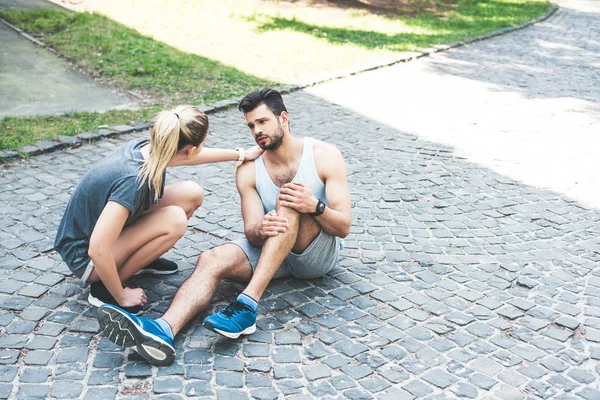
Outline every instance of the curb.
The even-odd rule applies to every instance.
[[[526,28],[537,23],[545,21],[557,11],[559,7],[552,3],[543,15],[515,26],[507,27],[485,34],[469,38],[462,41],[438,45],[412,52],[403,52],[399,56],[387,61],[363,65],[331,73],[296,84],[287,85],[275,88],[283,94],[287,94],[326,82],[344,78],[361,73],[391,66],[395,64],[409,62],[433,54],[509,33]],[[37,142],[33,145],[24,146],[17,151],[0,150],[0,165],[21,157],[28,157],[51,152],[67,147],[77,147],[83,144],[123,134],[141,131],[152,127],[153,122],[113,126],[90,132],[86,132],[73,136],[62,136],[54,140],[46,140]],[[235,97],[216,102],[208,105],[198,105],[206,115],[213,114],[237,106],[242,97]],[[60,57],[59,53],[44,43],[36,39],[1,18],[0,21],[28,40]]]
[[[21,36],[35,44],[40,47],[44,48],[54,54],[58,56],[60,56],[60,55],[57,51],[50,47],[49,47],[44,43],[36,39],[19,28],[11,24],[7,21],[1,18],[0,17],[0,22],[1,22],[16,32]]]

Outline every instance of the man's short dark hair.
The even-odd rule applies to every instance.
[[[253,110],[264,103],[275,116],[279,116],[283,111],[287,111],[280,92],[274,89],[266,88],[262,88],[254,91],[246,95],[239,103],[239,110],[245,114]]]

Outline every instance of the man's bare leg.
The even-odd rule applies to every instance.
[[[107,338],[117,344],[132,348],[151,364],[161,366],[171,364],[175,358],[175,349],[172,342],[175,335],[199,312],[208,306],[221,278],[228,278],[238,280],[248,280],[252,273],[250,264],[243,250],[235,244],[226,244],[205,252],[200,256],[195,270],[178,291],[173,302],[163,317],[157,320],[136,317],[114,306],[101,306],[98,311],[98,318],[101,330]]]
[[[226,244],[201,253],[193,274],[188,278],[177,292],[172,304],[162,318],[169,323],[175,336],[194,316],[208,307],[221,279],[227,278],[239,281],[248,281],[252,275],[252,270],[247,257],[243,250],[235,244]]]
[[[299,213],[293,209],[277,205],[277,214],[282,217],[286,218],[289,222],[289,226],[286,232],[280,233],[276,236],[268,238],[263,246],[257,266],[249,283],[243,293],[249,296],[258,302],[275,274],[282,263],[291,251],[298,254],[305,250],[318,235],[320,231],[320,227],[316,221],[309,215]]]

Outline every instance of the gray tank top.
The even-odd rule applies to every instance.
[[[320,178],[316,169],[313,153],[313,147],[312,138],[305,136],[302,156],[297,172],[293,179],[295,181],[300,181],[310,186],[315,197],[327,204],[325,193],[325,185]],[[262,201],[265,214],[275,209],[277,199],[280,189],[272,180],[268,173],[261,155],[255,162],[255,178],[257,191]]]

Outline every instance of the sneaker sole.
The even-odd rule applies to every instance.
[[[152,365],[161,366],[167,366],[173,363],[175,356],[175,349],[170,345],[161,339],[150,333],[143,330],[132,320],[127,315],[112,307],[102,307],[98,309],[97,314],[101,332],[106,337],[114,343],[134,350]]]
[[[98,308],[108,303],[106,303],[102,302],[102,301],[95,297],[90,293],[88,296],[88,302],[92,305]],[[143,312],[143,310],[141,310],[136,313],[131,313],[131,314],[138,316],[142,314]]]
[[[257,331],[256,330],[256,323],[251,326],[240,332],[236,333],[229,332],[220,330],[216,328],[210,323],[204,323],[203,326],[208,329],[225,337],[232,339],[236,339],[240,337],[242,335],[248,335],[252,334]]]
[[[146,270],[142,269],[137,272],[133,275],[135,276],[147,274],[158,275],[166,275],[173,274],[179,271],[178,269],[176,270],[168,271],[150,270]]]

